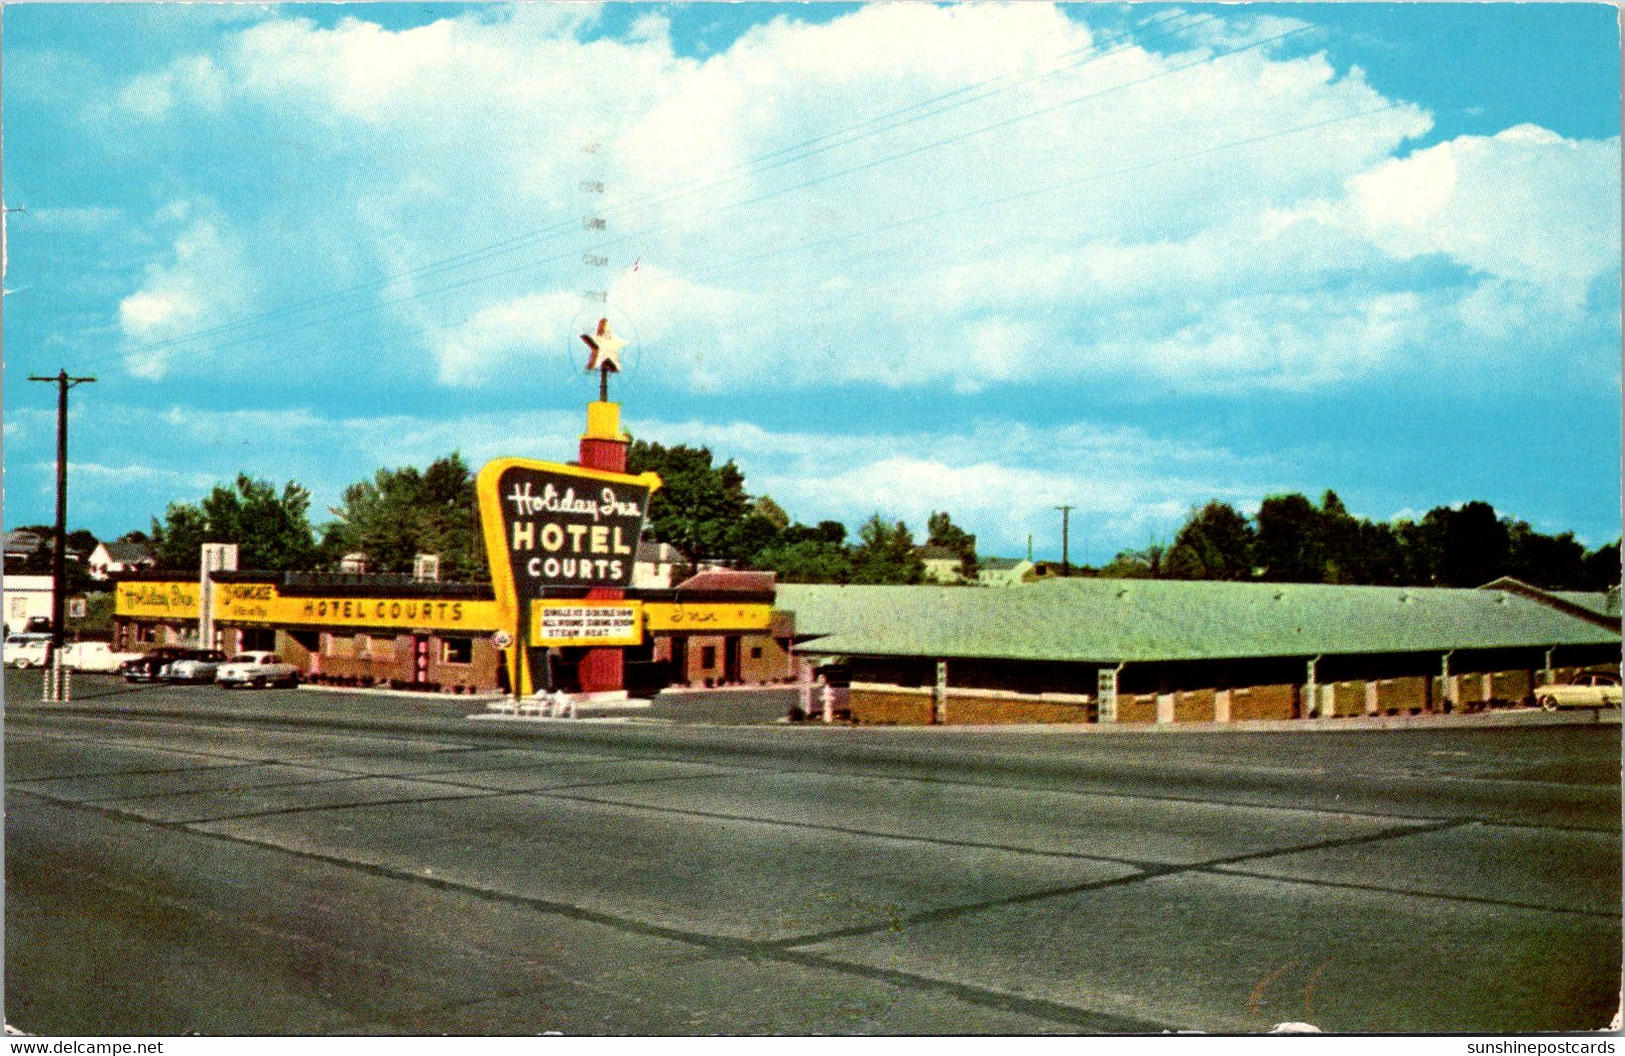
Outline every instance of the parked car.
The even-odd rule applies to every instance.
[[[184,656],[173,661],[161,670],[158,677],[165,682],[210,683],[215,681],[219,666],[227,660],[226,654],[218,650],[188,650]]]
[[[234,656],[219,666],[215,681],[222,686],[246,685],[258,688],[269,685],[294,686],[299,682],[299,670],[292,665],[284,662],[274,653],[259,651],[249,651]]]
[[[6,637],[3,646],[3,663],[7,666],[19,668],[43,667],[51,638],[49,634],[22,633]]]
[[[83,672],[112,672],[120,670],[123,664],[139,658],[140,654],[114,651],[108,643],[93,641],[65,644],[63,651],[63,664],[70,669]]]
[[[189,650],[176,647],[161,647],[142,654],[120,665],[119,673],[127,682],[143,682],[156,680],[160,671],[170,663],[183,657]]]
[[[1538,686],[1534,692],[1535,702],[1548,712],[1564,707],[1621,707],[1622,691],[1620,679],[1613,674],[1582,673],[1569,683]]]

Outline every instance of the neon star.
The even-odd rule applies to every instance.
[[[626,346],[627,342],[615,336],[607,319],[600,319],[595,333],[579,335],[592,351],[586,370],[595,370],[620,371],[620,352]]]

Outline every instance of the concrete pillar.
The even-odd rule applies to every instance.
[[[1377,682],[1369,679],[1365,684],[1365,713],[1369,715],[1377,714],[1379,709],[1379,691]]]
[[[1320,657],[1316,656],[1308,660],[1306,664],[1306,680],[1302,696],[1303,706],[1303,718],[1313,718],[1319,716],[1319,701],[1317,667]]]
[[[1230,722],[1232,696],[1232,690],[1228,688],[1215,691],[1215,722]]]
[[[1156,721],[1160,724],[1172,724],[1175,720],[1175,703],[1176,695],[1172,693],[1158,693],[1156,697]]]

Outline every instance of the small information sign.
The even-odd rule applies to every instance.
[[[643,634],[640,606],[636,603],[561,602],[535,602],[531,623],[531,644],[535,646],[586,646],[633,645],[641,643]]]

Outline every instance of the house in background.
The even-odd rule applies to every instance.
[[[644,540],[639,542],[635,556],[632,587],[642,589],[650,588],[663,589],[672,589],[675,577],[686,565],[685,557],[676,548],[666,543]]]
[[[4,548],[4,559],[7,567],[13,567],[17,564],[29,561],[45,548],[46,542],[42,536],[35,532],[24,530],[14,530],[6,533]]]
[[[1032,561],[1023,559],[985,558],[979,562],[977,578],[977,584],[985,586],[1017,586],[1034,576],[1035,567]]]
[[[155,568],[157,563],[155,555],[148,544],[139,542],[103,542],[98,544],[90,556],[88,563],[89,573],[92,579],[102,581],[119,574]]]
[[[951,549],[935,544],[929,544],[919,548],[917,552],[924,567],[923,578],[926,583],[955,584],[964,582],[963,563],[960,555]]]
[[[29,575],[7,574],[3,582],[4,629],[7,634],[23,631],[32,619],[43,619],[48,622],[52,616],[53,582],[51,575]]]

